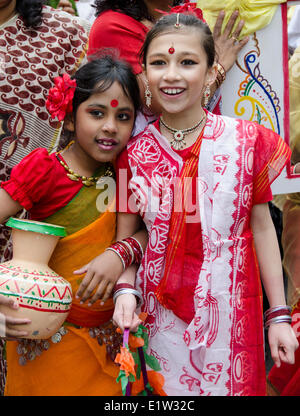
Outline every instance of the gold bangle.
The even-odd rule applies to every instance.
[[[222,82],[224,82],[226,78],[226,72],[223,66],[222,66],[218,61],[217,66],[218,75],[219,73],[222,80]]]

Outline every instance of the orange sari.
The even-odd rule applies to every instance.
[[[101,396],[108,395],[115,396],[122,395],[120,385],[115,382],[119,372],[119,368],[107,355],[105,345],[100,346],[96,338],[92,338],[89,334],[89,327],[98,326],[105,322],[109,321],[113,313],[113,304],[112,299],[108,300],[103,307],[93,305],[89,307],[82,305],[74,297],[72,308],[67,321],[84,328],[79,328],[72,325],[66,325],[68,332],[59,343],[54,344],[50,341],[50,348],[32,361],[27,362],[25,366],[20,366],[17,350],[18,343],[14,341],[7,342],[7,375],[5,395],[25,396],[54,395],[58,396],[97,395]],[[81,267],[105,250],[114,240],[116,222],[115,213],[107,211],[87,226],[60,240],[51,258],[49,266],[69,281],[75,295],[80,281],[73,271]],[[72,207],[73,201],[69,205],[61,210],[64,216],[68,214],[69,206]],[[81,203],[87,188],[83,188],[78,199]],[[59,215],[57,213],[47,220],[47,223]]]

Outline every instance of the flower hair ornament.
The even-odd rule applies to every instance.
[[[76,80],[72,80],[68,74],[64,74],[63,77],[59,76],[54,79],[55,86],[50,89],[46,103],[46,106],[53,120],[56,116],[59,121],[63,121],[67,113],[71,113],[73,109],[72,103],[75,91],[76,85]]]
[[[185,3],[185,4],[173,7],[170,7],[170,11],[168,12],[160,10],[155,10],[165,15],[175,13],[180,14],[178,13],[191,14],[195,16],[201,20],[206,23],[201,9],[197,7],[196,3],[186,2]],[[175,23],[179,25],[179,22]],[[178,28],[181,26],[175,26]]]

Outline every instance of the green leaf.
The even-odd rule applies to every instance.
[[[128,376],[127,378],[124,370],[120,370],[119,374],[116,380],[117,384],[119,382],[121,382],[122,393],[125,397],[126,393],[126,389],[129,379],[128,381]]]
[[[151,356],[147,354],[144,352],[144,354],[145,360],[147,365],[155,371],[160,371],[161,369],[161,368],[157,359],[153,356]]]
[[[137,380],[139,380],[141,376],[141,365],[139,365],[136,370],[136,376]]]
[[[146,388],[152,392],[153,392],[154,389],[153,388],[149,383],[150,382],[148,382],[145,387]]]
[[[134,375],[130,373],[128,378],[131,383],[132,381],[132,383],[136,381],[134,380],[136,380]]]
[[[125,397],[126,394],[126,388],[128,384],[129,380],[127,379],[129,378],[124,375],[125,376],[121,377],[121,384],[122,392]]]
[[[125,376],[125,371],[124,370],[120,370],[119,374],[116,380],[117,383],[120,381],[121,377]]]

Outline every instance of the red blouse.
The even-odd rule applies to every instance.
[[[10,195],[12,199],[20,203],[26,210],[30,212],[30,215],[33,220],[41,220],[46,218],[53,214],[68,204],[72,198],[76,195],[83,186],[81,181],[73,181],[67,177],[65,168],[59,162],[54,153],[49,155],[47,150],[43,148],[38,148],[25,157],[21,162],[12,169],[10,180],[1,183],[1,187]]]
[[[142,68],[139,59],[139,53],[144,41],[146,35],[149,29],[145,25],[131,17],[123,13],[109,10],[102,13],[95,20],[91,28],[89,38],[89,48],[87,53],[89,58],[98,53],[102,48],[107,48],[119,51],[119,58],[126,60],[132,67],[135,73],[138,74],[142,72]]]

